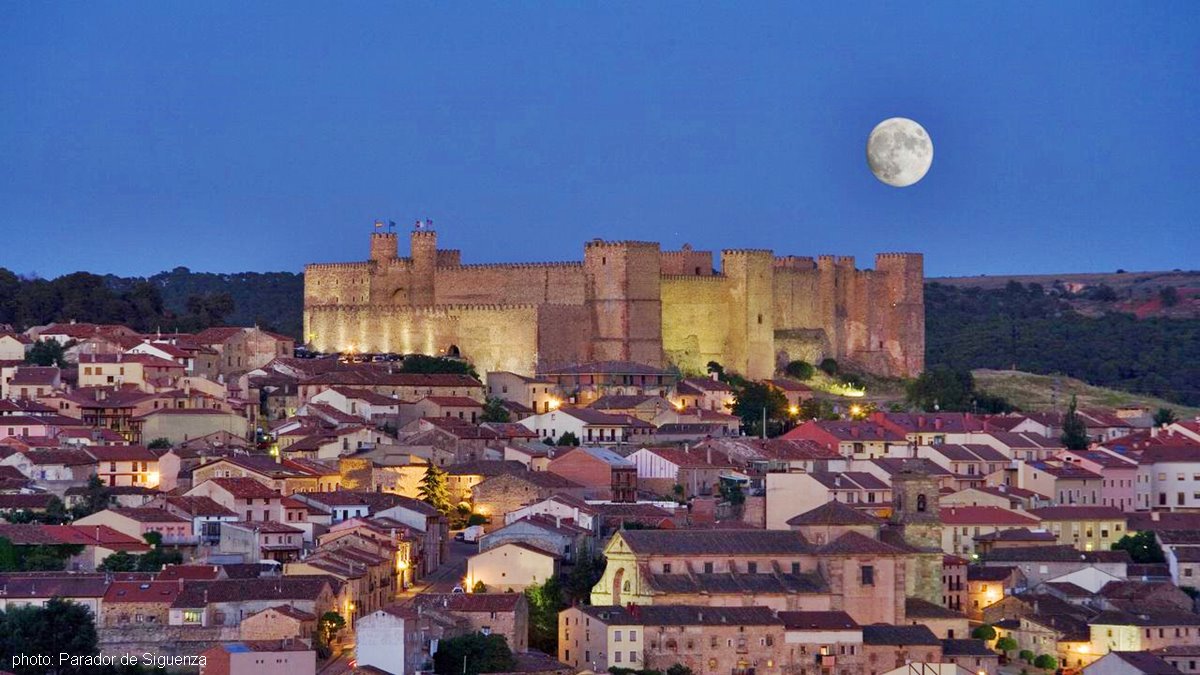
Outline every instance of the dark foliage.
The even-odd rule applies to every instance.
[[[1143,564],[1164,563],[1165,559],[1162,549],[1158,543],[1155,534],[1151,531],[1145,531],[1134,534],[1128,534],[1112,545],[1112,550],[1123,550],[1128,551],[1134,563]]]
[[[516,666],[515,660],[504,636],[495,634],[485,636],[481,633],[471,633],[441,641],[434,657],[434,672],[440,675],[475,675],[480,673],[511,672]]]
[[[812,378],[815,372],[814,367],[808,362],[800,360],[796,360],[788,363],[785,369],[786,374],[799,380],[806,381]]]
[[[1042,374],[1062,374],[1098,385],[1162,397],[1186,405],[1200,405],[1200,390],[1194,383],[1200,380],[1200,319],[1176,319],[1154,318],[1139,320],[1130,314],[1112,313],[1093,319],[1073,311],[1069,303],[1058,295],[1048,294],[1039,285],[1013,282],[1003,289],[956,288],[933,282],[925,285],[927,367],[943,365],[958,369],[1015,369]]]

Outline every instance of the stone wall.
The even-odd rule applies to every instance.
[[[729,295],[724,276],[687,276],[663,275],[661,283],[662,305],[662,340],[666,360],[680,368],[685,374],[704,374],[709,361],[726,362],[726,345],[729,329]]]

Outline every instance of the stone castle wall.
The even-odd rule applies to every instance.
[[[482,371],[499,369],[533,374],[537,368],[588,360],[628,360],[655,365],[673,364],[685,372],[701,372],[711,360],[751,377],[768,377],[789,360],[832,357],[878,374],[919,374],[924,364],[923,264],[920,254],[879,254],[874,270],[856,270],[854,257],[776,257],[768,250],[722,250],[719,273],[714,271],[712,251],[662,251],[656,242],[587,242],[583,262],[480,265],[462,265],[458,250],[438,250],[434,231],[413,232],[410,258],[399,257],[394,233],[374,233],[368,263],[308,265],[305,280],[305,336],[319,350],[445,354],[456,348]]]

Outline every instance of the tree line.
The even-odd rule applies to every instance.
[[[302,331],[303,276],[289,273],[245,273],[230,275],[193,273],[184,266],[146,278],[128,278],[79,272],[48,279],[20,275],[0,267],[0,322],[21,330],[34,326],[73,320],[86,323],[120,324],[145,332],[195,332],[214,325],[254,325],[299,338]]]

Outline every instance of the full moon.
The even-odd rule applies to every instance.
[[[931,166],[933,155],[933,147],[931,139],[923,127],[911,119],[896,117],[881,122],[870,133],[867,145],[867,158],[869,167],[878,180],[893,187],[905,187],[915,184],[923,178]]]

